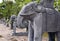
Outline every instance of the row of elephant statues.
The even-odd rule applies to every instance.
[[[59,16],[60,18],[60,13],[54,9],[56,8],[53,7],[54,1],[55,0],[39,0],[41,1],[38,5],[38,3],[34,1],[35,2],[31,2],[24,6],[23,7],[19,13],[17,17],[17,19],[16,16],[17,15],[14,15],[11,16],[11,21],[12,19],[12,17],[14,16],[15,18],[13,18],[14,19],[16,20],[13,20],[14,21],[16,22],[16,25],[19,29],[19,27],[22,28],[27,28],[28,34],[28,41],[42,41],[42,36],[43,32],[49,32],[47,33],[54,32],[52,33],[56,32],[57,32],[57,36],[58,38],[57,37],[58,41],[59,41],[60,31],[60,20]],[[50,37],[49,40],[51,40]],[[53,37],[53,36],[52,35],[52,37]],[[55,34],[56,34],[56,33],[55,33]]]

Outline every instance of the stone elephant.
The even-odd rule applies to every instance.
[[[16,22],[16,25],[14,25],[18,28],[22,28],[20,29],[26,28],[27,30],[25,31],[28,31],[28,21],[26,19],[22,19],[24,18],[20,16],[20,11],[18,15],[19,16],[13,15],[10,17],[11,25],[11,29],[13,29],[13,23]]]
[[[26,7],[23,7],[20,15],[21,16],[26,19],[28,19],[30,23],[29,26],[28,31],[29,29],[28,37],[28,41],[42,41],[42,33],[45,32],[57,32],[59,30],[57,30],[60,26],[58,27],[57,28],[58,24],[57,26],[59,20],[57,19],[59,18],[58,15],[59,15],[58,11],[55,10],[53,6],[53,4],[54,0],[47,0],[49,1],[45,0],[41,0],[41,2],[42,3],[38,4],[35,2],[31,2],[24,6]],[[52,37],[53,37],[53,36],[52,35]],[[55,38],[55,37],[54,36],[54,38]]]
[[[12,15],[10,18],[11,25],[11,29],[13,29],[13,22],[15,21],[16,15]]]
[[[38,20],[37,23],[37,24],[42,23],[38,21],[43,21],[38,18],[40,18],[39,13],[40,13],[38,9],[38,11],[34,9],[36,8],[34,7],[38,4],[35,2],[31,2],[29,3],[22,8],[20,16],[24,16],[22,17],[26,19],[29,21],[28,32],[28,41],[40,41],[38,40],[42,41],[42,30],[41,25],[37,25],[35,24],[36,20]],[[38,15],[37,16],[37,14],[38,14]],[[36,17],[36,18],[35,19],[35,17]]]

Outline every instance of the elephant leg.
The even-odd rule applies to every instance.
[[[57,41],[60,41],[60,32],[57,32],[56,37],[57,35]]]
[[[31,22],[29,22],[28,31],[28,41],[34,41],[34,31],[32,27]]]
[[[56,32],[48,32],[49,37],[49,41],[55,41],[55,36]]]
[[[34,29],[34,41],[42,41],[42,35],[41,31],[37,30],[35,31]]]
[[[13,29],[13,22],[11,22],[11,29]]]
[[[16,33],[16,22],[14,22],[13,25],[13,35],[17,34]]]
[[[34,41],[42,41],[42,28],[40,27],[36,27],[38,26],[34,25]]]
[[[27,26],[26,31],[28,31],[28,27]]]

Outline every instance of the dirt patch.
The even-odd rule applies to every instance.
[[[0,35],[0,39],[1,38],[4,36]]]
[[[11,28],[9,27],[4,26],[6,25],[0,24],[0,41],[27,41],[27,36],[12,36],[12,34],[13,30],[9,29]],[[17,33],[21,32],[25,32],[27,30],[23,29],[18,29],[18,27],[16,32],[19,32]]]
[[[9,29],[11,28],[9,27],[4,26],[6,25],[0,24],[0,41],[28,41],[28,37],[26,36],[12,36],[12,34],[13,30]],[[22,32],[26,32],[26,29],[22,29],[16,28],[16,32],[19,32],[17,33]],[[44,37],[43,37],[42,41],[48,41],[48,40],[47,36],[46,38],[47,34],[46,32],[44,36],[43,34]]]

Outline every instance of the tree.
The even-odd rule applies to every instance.
[[[59,12],[60,10],[60,0],[55,0],[54,6]]]
[[[2,1],[4,2],[0,3],[0,13],[2,13],[3,17],[7,18],[11,18],[9,17],[14,14],[17,15],[18,15],[18,14],[23,6],[29,3],[30,2],[35,1],[40,2],[40,0],[15,0],[15,4],[13,1],[6,0],[8,1],[4,0]],[[55,9],[56,7],[59,12],[60,10],[60,0],[57,1],[55,0],[54,5]]]

